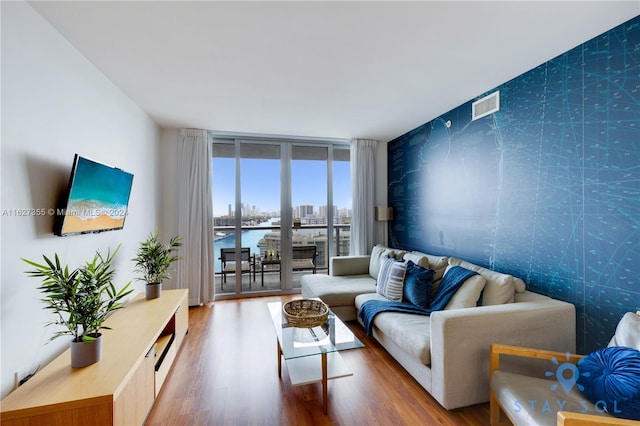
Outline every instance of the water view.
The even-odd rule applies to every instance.
[[[269,229],[261,230],[253,230],[242,231],[241,235],[242,247],[249,247],[252,255],[260,255],[260,249],[258,245],[259,241],[264,238],[266,234],[271,231]],[[235,232],[227,235],[215,240],[214,245],[214,254],[215,258],[214,271],[217,273],[221,272],[220,249],[223,248],[235,248],[236,240]],[[259,226],[267,228],[272,227],[274,223],[279,222],[281,218],[273,218],[258,225]]]

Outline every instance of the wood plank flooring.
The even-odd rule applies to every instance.
[[[320,383],[294,387],[290,385],[287,369],[283,365],[282,380],[277,375],[277,340],[265,303],[290,300],[290,297],[265,297],[239,300],[219,301],[200,307],[190,308],[189,331],[171,372],[147,420],[148,426],[163,425],[179,426],[207,425],[486,425],[490,422],[488,403],[451,411],[445,410],[374,340],[366,336],[362,327],[355,322],[347,324],[367,348],[340,352],[354,372],[354,376],[330,381],[328,389],[328,415],[322,413],[322,389]]]

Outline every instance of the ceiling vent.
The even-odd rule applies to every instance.
[[[473,102],[472,107],[472,121],[493,113],[500,110],[500,106],[499,91],[497,91],[477,101]]]

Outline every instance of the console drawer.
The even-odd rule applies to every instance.
[[[157,341],[156,349],[157,348],[156,356],[155,375],[155,395],[157,397],[175,359],[176,358],[177,350],[175,343],[174,333],[169,335],[163,336]]]

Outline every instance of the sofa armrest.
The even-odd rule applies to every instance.
[[[572,304],[552,299],[539,300],[541,301],[522,302],[462,309],[438,311],[431,314],[431,348],[432,394],[445,408],[451,409],[489,401],[490,365],[490,344],[497,343],[575,353],[576,340],[576,324],[575,308]]]
[[[598,426],[606,424],[607,425],[631,426],[633,425],[637,426],[638,422],[634,420],[630,420],[610,417],[604,418],[601,416],[571,412],[561,411],[557,413],[557,426]]]
[[[369,274],[370,255],[359,255],[357,256],[338,256],[330,258],[330,262],[329,275],[335,276],[358,275]]]

